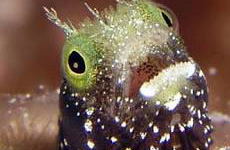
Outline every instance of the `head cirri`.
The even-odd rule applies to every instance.
[[[66,41],[63,50],[62,60],[63,78],[60,95],[59,146],[60,150],[73,150],[84,149],[88,150],[92,149],[97,150],[109,149],[118,150],[129,150],[200,149],[209,149],[212,142],[210,135],[213,128],[207,115],[207,109],[208,97],[206,80],[202,71],[198,65],[188,54],[184,45],[183,41],[178,34],[176,29],[177,23],[170,13],[162,6],[151,2],[147,0],[132,0],[130,1],[118,1],[116,9],[111,7],[100,13],[88,7],[95,17],[94,21],[86,20],[76,29],[72,24],[68,24],[59,20],[55,11],[46,9],[47,15],[49,19],[64,30],[66,37]]]

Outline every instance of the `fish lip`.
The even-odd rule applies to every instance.
[[[171,65],[165,69],[162,70],[159,74],[148,81],[144,82],[141,86],[139,90],[139,96],[140,94],[143,98],[143,99],[147,101],[151,101],[156,103],[160,103],[164,106],[169,110],[171,111],[172,110],[179,104],[182,97],[182,93],[180,93],[180,88],[190,84],[189,78],[194,75],[196,71],[196,67],[197,67],[195,63],[191,61],[187,61],[189,62],[185,62],[174,64],[176,65]]]

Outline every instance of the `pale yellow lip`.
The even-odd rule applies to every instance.
[[[195,74],[196,70],[196,64],[190,61],[189,62],[185,62],[176,64],[177,65],[172,65],[169,67],[165,69],[155,77],[149,81],[143,83],[139,91],[142,96],[145,97],[150,100],[155,99],[159,100],[159,102],[164,104],[164,105],[170,109],[176,108],[175,107],[175,105],[170,105],[173,104],[179,103],[179,100],[181,96],[182,98],[182,94],[179,92],[182,87],[189,86],[189,82],[188,78]],[[173,103],[172,102],[173,99]]]

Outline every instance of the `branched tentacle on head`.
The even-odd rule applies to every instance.
[[[63,29],[65,34],[67,38],[71,36],[72,34],[76,32],[76,30],[72,23],[69,20],[68,22],[70,23],[63,22],[59,19],[56,11],[52,8],[49,10],[48,8],[44,7],[43,7],[46,13],[48,19],[62,29]]]

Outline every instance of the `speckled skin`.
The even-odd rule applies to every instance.
[[[62,28],[63,28],[67,36],[67,40],[63,50],[63,58],[62,62],[63,72],[63,81],[60,92],[60,107],[61,113],[59,121],[59,150],[88,150],[92,149],[97,150],[165,150],[172,149],[185,150],[201,149],[199,150],[209,149],[212,142],[210,135],[213,129],[207,114],[207,108],[208,98],[207,87],[205,78],[200,68],[187,53],[183,42],[173,27],[165,19],[162,15],[161,9],[155,4],[142,0],[133,0],[129,2],[121,1],[118,5],[116,11],[112,9],[108,10],[101,14],[93,12],[96,17],[96,21],[90,21],[84,22],[78,30],[65,24],[63,25],[51,14],[49,18]],[[86,67],[83,73],[74,73],[71,69],[69,58],[73,51],[80,54],[84,60]],[[77,64],[78,67],[83,64]]]

